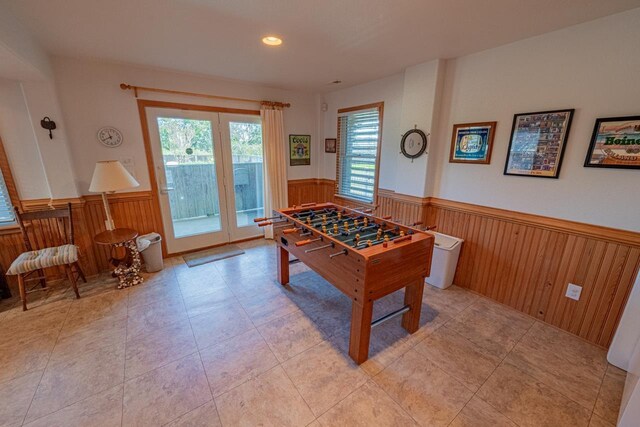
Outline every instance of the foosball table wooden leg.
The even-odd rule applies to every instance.
[[[352,301],[352,312],[350,336],[349,349],[349,355],[356,363],[360,364],[367,360],[369,348],[373,307],[373,302],[367,302],[363,304],[357,301]]]
[[[278,275],[277,279],[281,285],[285,285],[289,283],[289,254],[287,250],[280,246],[278,246],[277,251],[277,264],[278,272],[277,270]]]
[[[424,287],[424,283],[423,279],[419,279],[414,283],[407,286],[405,289],[404,305],[410,307],[409,311],[403,314],[402,323],[402,327],[410,333],[414,333],[419,329],[420,323],[420,317],[422,305],[422,299]]]

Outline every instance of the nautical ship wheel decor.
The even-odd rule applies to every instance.
[[[413,161],[415,159],[424,154],[427,148],[427,140],[428,134],[426,134],[416,126],[402,135],[401,143],[400,145],[402,154]]]

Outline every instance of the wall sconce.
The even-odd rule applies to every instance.
[[[56,129],[56,123],[53,121],[48,117],[44,117],[41,121],[41,127],[49,131],[49,135],[50,139],[53,139],[52,132],[52,130]]]

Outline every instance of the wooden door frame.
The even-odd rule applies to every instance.
[[[191,111],[200,111],[218,113],[228,113],[250,115],[260,115],[260,110],[251,110],[191,104],[160,101],[145,99],[138,99],[137,102],[147,163],[151,192],[154,222],[156,226],[164,229],[162,218],[155,167],[147,118],[146,108],[156,108],[177,109]],[[167,257],[168,253],[165,239],[163,239],[161,244],[163,257]]]

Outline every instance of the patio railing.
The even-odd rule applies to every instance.
[[[215,164],[192,164],[170,165],[165,166],[167,177],[167,187],[174,189],[169,192],[169,199],[171,207],[172,219],[176,220],[207,216],[219,215],[219,204],[218,183],[215,171]],[[252,162],[234,164],[234,189],[236,197],[236,209],[240,211],[251,210],[263,207],[263,188],[262,163]]]

